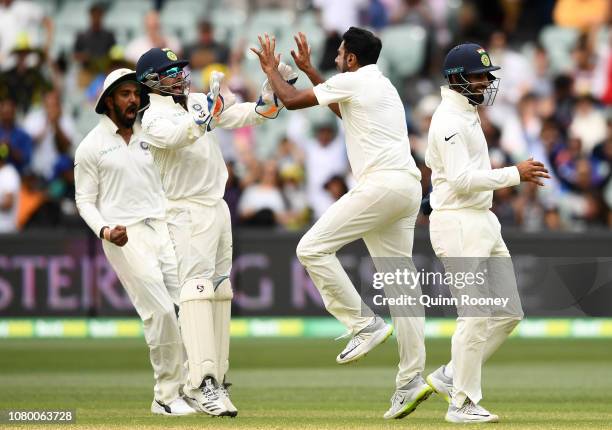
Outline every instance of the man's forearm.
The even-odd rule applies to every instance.
[[[285,106],[290,107],[291,103],[291,98],[297,94],[298,90],[294,87],[285,81],[278,70],[275,69],[267,73],[268,80],[274,92],[278,98],[282,101]]]

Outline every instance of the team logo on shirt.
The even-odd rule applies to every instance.
[[[198,112],[202,110],[202,106],[201,105],[196,103],[192,105],[193,110],[198,111]]]
[[[140,142],[140,147],[144,150],[146,151],[149,150],[149,144],[147,142],[143,141]]]

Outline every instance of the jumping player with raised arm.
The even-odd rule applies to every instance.
[[[296,252],[322,296],[326,309],[346,327],[352,338],[336,360],[339,364],[352,362],[362,357],[389,337],[394,329],[364,303],[335,255],[337,251],[350,242],[363,238],[379,272],[382,259],[410,259],[412,254],[414,229],[421,198],[420,173],[411,155],[403,106],[397,91],[376,65],[382,46],[380,39],[367,30],[351,27],[343,36],[336,60],[338,74],[324,82],[310,63],[310,51],[305,35],[299,34],[296,38],[298,50],[292,52],[296,64],[312,81],[314,88],[298,90],[288,85],[276,69],[281,57],[275,54],[275,39],[268,36],[259,37],[260,49],[253,48],[275,93],[288,109],[301,109],[319,105],[328,106],[341,118],[345,129],[348,158],[358,185],[329,208],[300,241]],[[384,418],[400,418],[407,415],[432,392],[421,376],[425,360],[424,333],[424,316],[393,317],[399,348],[400,361],[391,408],[385,413]]]

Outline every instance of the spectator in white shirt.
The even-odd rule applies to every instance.
[[[24,120],[24,128],[34,141],[34,148],[31,163],[31,167],[34,172],[47,180],[52,179],[54,168],[62,156],[71,158],[74,153],[76,138],[76,128],[73,118],[62,110],[60,96],[57,91],[49,91],[44,98],[44,107],[30,112]]]
[[[309,205],[313,210],[314,219],[319,219],[334,201],[331,196],[325,189],[326,182],[332,177],[336,175],[345,176],[348,170],[348,161],[346,152],[346,148],[342,139],[337,135],[335,127],[333,123],[318,124],[315,131],[315,138],[307,141],[304,148],[305,156],[306,186]]]
[[[10,150],[7,142],[0,142],[0,233],[12,233],[17,231],[17,220],[18,202],[20,186],[20,177],[15,167],[7,162]]]
[[[135,64],[143,54],[153,48],[168,48],[178,54],[181,52],[181,45],[178,39],[170,35],[163,34],[161,28],[159,14],[156,10],[150,10],[144,17],[143,23],[146,34],[130,42],[127,46],[125,52],[125,58]]]

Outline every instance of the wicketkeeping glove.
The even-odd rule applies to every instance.
[[[225,108],[223,96],[220,95],[221,82],[224,76],[222,72],[212,72],[209,85],[210,90],[206,95],[199,93],[193,93],[189,95],[188,109],[197,125],[201,127],[205,127],[206,131],[211,131],[216,126],[216,121]]]
[[[275,119],[284,107],[283,103],[274,93],[268,79],[263,82],[261,94],[256,104],[255,111],[260,115],[270,119]],[[291,85],[295,84],[298,78],[297,73],[287,64],[280,62],[278,68],[278,70],[284,80]]]

